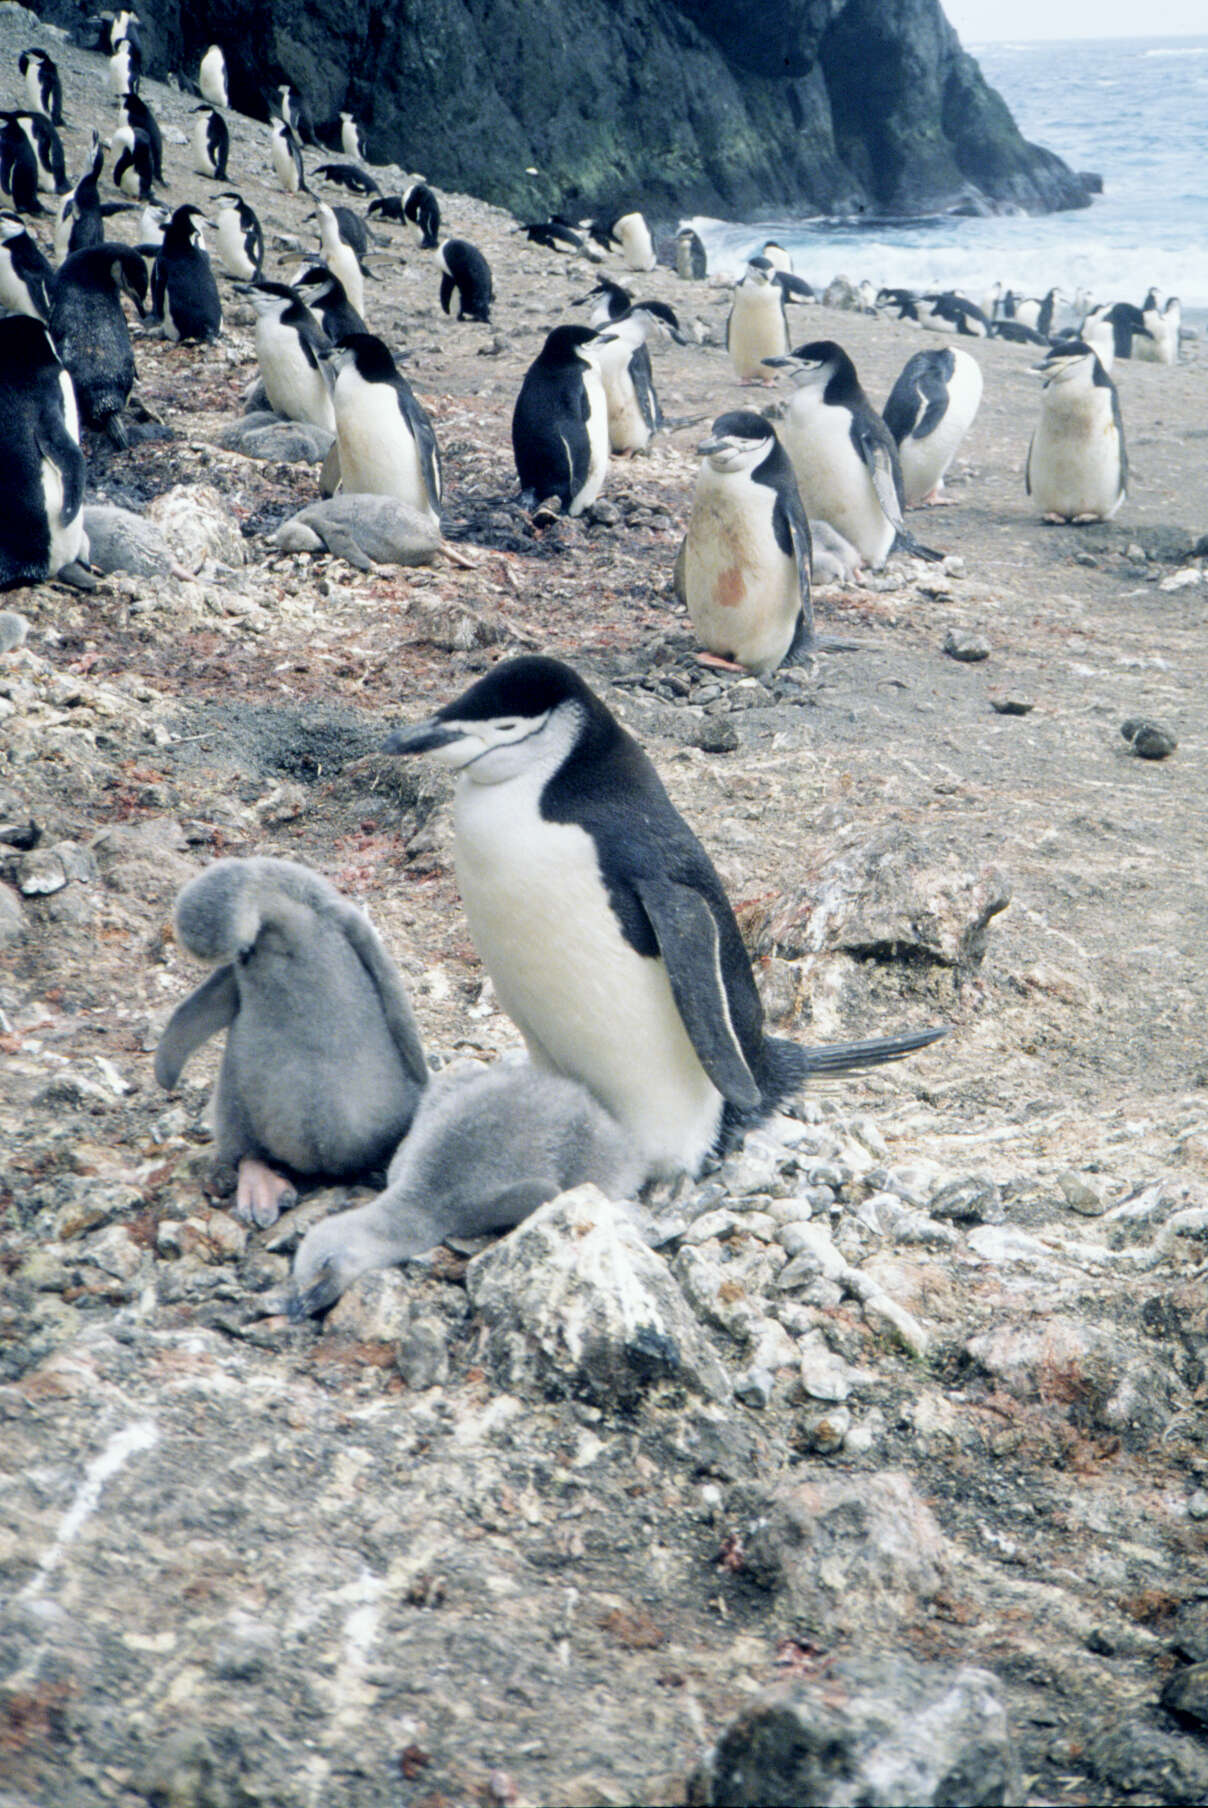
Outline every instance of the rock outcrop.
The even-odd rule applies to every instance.
[[[1023,140],[1005,104],[964,51],[937,0],[549,0],[516,7],[499,0],[418,0],[393,8],[350,0],[147,0],[142,9],[148,69],[194,76],[203,50],[215,40],[226,48],[234,105],[263,115],[267,88],[285,78],[297,86],[320,124],[348,107],[364,123],[372,154],[522,212],[564,207],[575,211],[638,204],[657,217],[703,210],[748,219],[774,211],[901,214],[935,211],[1049,210],[1087,205],[1089,186],[1054,155]],[[86,6],[52,0],[50,15],[83,31]]]

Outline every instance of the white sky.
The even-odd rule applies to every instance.
[[[1184,35],[1208,36],[1208,7],[1203,0],[1151,0],[1141,9],[1134,0],[940,0],[946,14],[965,44],[995,40],[1025,41],[1042,38],[1154,37]]]

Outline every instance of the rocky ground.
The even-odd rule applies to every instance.
[[[248,304],[226,286],[224,339],[204,349],[138,336],[139,396],[172,433],[121,453],[89,441],[90,494],[159,519],[176,557],[165,575],[108,578],[94,597],[49,584],[5,599],[31,623],[26,644],[0,658],[0,1093],[1,1805],[231,1805],[845,1801],[1198,1802],[1208,1796],[1208,1452],[1203,1419],[1208,1213],[1203,726],[1206,361],[1120,373],[1134,484],[1117,522],[1085,531],[1043,527],[1023,496],[1022,466],[1038,393],[1023,348],[978,344],[986,396],[941,510],[915,517],[916,533],[951,556],[818,595],[819,624],[863,645],[763,684],[702,668],[669,587],[703,422],[743,402],[719,346],[726,294],[661,272],[634,282],[707,328],[706,343],[655,352],[669,430],[648,458],[615,465],[593,518],[535,529],[516,504],[507,428],[522,372],[592,272],[524,245],[494,209],[444,195],[446,224],[487,251],[499,299],[491,327],[445,321],[431,259],[396,237],[367,306],[433,416],[446,463],[448,561],[363,575],[337,559],[278,553],[267,535],[319,492],[317,466],[258,461],[223,448],[255,369]],[[158,1031],[199,973],[170,940],[177,888],[220,852],[306,859],[367,907],[406,975],[426,1042],[440,1059],[515,1047],[470,946],[453,882],[444,780],[376,751],[388,727],[420,717],[504,654],[539,648],[573,660],[645,744],[731,889],[778,1031],[818,1041],[943,1020],[948,1038],[895,1070],[825,1084],[700,1183],[658,1190],[631,1211],[577,1194],[498,1245],[452,1249],[359,1284],[323,1322],[294,1325],[271,1310],[301,1228],[350,1196],[331,1188],[254,1235],[204,1195],[209,1051],[168,1098],[150,1071]],[[823,308],[796,312],[796,338],[838,337],[879,399],[919,340],[909,328]],[[307,205],[268,186],[264,127],[233,118],[232,175],[274,239],[308,240]],[[61,49],[72,169],[107,111],[99,60]],[[149,86],[167,133],[171,202],[207,198],[182,146],[190,100]],[[1143,715],[1178,737],[1168,760],[1140,760],[1119,730]],[[10,97],[30,18],[6,7],[0,37]]]

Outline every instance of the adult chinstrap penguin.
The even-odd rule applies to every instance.
[[[583,252],[584,242],[582,235],[572,227],[559,220],[552,219],[544,222],[530,222],[519,225],[513,230],[523,233],[531,243],[552,251],[564,253]]]
[[[107,433],[117,446],[125,446],[129,439],[122,418],[137,372],[122,303],[123,294],[131,298],[140,317],[144,314],[149,277],[143,257],[131,246],[101,243],[70,254],[56,273],[51,301],[50,331],[59,355],[74,384],[81,420],[90,427]]]
[[[347,207],[333,207],[324,201],[317,201],[314,216],[319,229],[320,260],[339,279],[351,304],[363,319],[365,313],[364,282],[362,259],[369,248],[363,224]]]
[[[20,217],[10,213],[0,213],[0,307],[13,314],[21,314],[48,322],[50,311],[50,297],[55,271],[25,227]]]
[[[287,121],[277,118],[271,121],[270,138],[270,154],[279,185],[287,193],[310,192],[307,186],[301,146],[295,133]]]
[[[229,105],[229,87],[227,69],[224,53],[219,45],[211,44],[201,58],[199,69],[198,87],[202,98],[213,107],[226,109]]]
[[[663,416],[654,384],[647,337],[652,317],[643,309],[635,308],[599,329],[594,346],[594,359],[605,390],[610,452],[622,456],[646,450],[657,431],[663,426]]]
[[[215,248],[223,267],[230,276],[245,282],[255,281],[261,273],[264,255],[263,231],[257,215],[236,191],[218,196],[215,206]]]
[[[612,222],[609,235],[612,243],[618,248],[627,267],[636,271],[649,271],[655,269],[657,261],[649,228],[643,215],[637,211],[632,211],[619,217]]]
[[[437,261],[443,273],[439,296],[441,309],[447,316],[451,311],[451,303],[455,292],[458,300],[458,319],[489,323],[491,306],[494,298],[492,276],[488,262],[479,249],[467,240],[454,238],[445,240],[438,248]]]
[[[535,1066],[579,1080],[621,1125],[653,1174],[697,1173],[708,1155],[741,1129],[756,1124],[817,1071],[867,1065],[894,1058],[935,1039],[940,1030],[827,1049],[810,1049],[767,1036],[749,959],[725,893],[708,856],[672,803],[646,754],[572,668],[548,658],[525,657],[504,662],[426,722],[390,736],[385,749],[398,753],[431,753],[455,771],[454,840],[458,881],[474,942],[503,1007],[520,1029]]]
[[[426,183],[417,182],[408,186],[400,196],[379,196],[369,203],[366,210],[367,215],[409,226],[418,234],[420,249],[436,249],[440,242],[441,211],[435,191]]]
[[[675,267],[677,275],[683,280],[705,281],[708,273],[708,264],[706,248],[700,236],[693,228],[684,226],[677,233],[675,243]]]
[[[920,557],[936,560],[944,556],[919,544],[904,526],[901,473],[895,439],[863,391],[852,358],[834,341],[816,341],[797,348],[789,357],[768,359],[769,366],[791,370],[796,388],[777,430],[794,467],[807,517],[828,521],[874,568],[883,565],[895,545]]]
[[[341,187],[354,194],[380,196],[380,187],[376,180],[354,164],[344,163],[327,163],[315,166],[312,172],[313,176],[334,186]]]
[[[886,402],[883,418],[898,447],[905,506],[912,507],[940,502],[944,476],[977,413],[983,386],[981,369],[969,353],[950,346],[919,352],[907,361]]]
[[[531,506],[556,497],[567,515],[578,516],[598,498],[607,473],[609,446],[607,399],[593,351],[596,334],[587,327],[559,326],[548,335],[540,353],[526,373],[513,412],[511,428],[513,452],[523,496]]]
[[[332,347],[317,319],[294,290],[279,283],[261,280],[249,292],[256,315],[254,341],[260,374],[271,409],[288,419],[307,422],[335,434],[336,424],[331,392],[322,360]]]
[[[33,147],[16,114],[0,115],[0,189],[11,201],[14,210],[23,215],[39,215],[46,212],[39,198],[40,166]]]
[[[63,124],[61,82],[57,65],[42,48],[31,48],[21,53],[18,63],[19,71],[23,78],[30,107],[35,111],[43,113],[55,127]]]
[[[320,264],[309,267],[296,278],[292,286],[320,323],[325,334],[333,346],[353,334],[364,334],[367,330],[364,320],[351,305],[341,282],[326,266]]]
[[[774,280],[774,265],[766,258],[761,256],[749,260],[744,276],[736,286],[726,326],[726,344],[735,373],[745,383],[773,381],[766,366],[766,360],[788,354],[789,342],[783,290]]]
[[[194,108],[194,124],[192,136],[193,166],[199,174],[217,180],[226,180],[230,141],[229,130],[221,113],[211,105]]]
[[[29,142],[37,167],[37,180],[40,191],[48,194],[61,195],[68,193],[71,186],[67,178],[65,155],[62,142],[57,131],[46,115],[39,111],[21,110],[12,115]]]
[[[79,425],[74,388],[43,322],[21,313],[0,320],[0,491],[5,501],[0,513],[0,588],[39,583],[77,566],[89,553],[83,519],[85,463],[79,444]]]
[[[328,1309],[360,1274],[396,1264],[453,1237],[475,1236],[512,1227],[545,1202],[570,1188],[591,1182],[613,1199],[632,1197],[645,1178],[645,1166],[631,1139],[582,1084],[524,1062],[506,1061],[487,1068],[461,1061],[435,1075],[424,1091],[410,1129],[391,1162],[385,1191],[366,1205],[322,1219],[306,1233],[294,1259],[291,1315],[300,1317]]]
[[[366,493],[393,496],[439,523],[442,478],[439,451],[431,420],[397,367],[387,346],[373,335],[362,333],[347,336],[327,359],[334,376],[333,397],[339,452],[341,486],[345,493]]]
[[[219,337],[222,325],[222,311],[217,285],[199,230],[204,222],[200,207],[187,203],[172,212],[152,274],[152,301],[155,318],[162,318],[167,336],[176,341],[204,342]]]
[[[159,1084],[171,1090],[194,1050],[225,1028],[226,1040],[211,1107],[218,1167],[236,1170],[236,1212],[255,1224],[271,1224],[294,1192],[275,1167],[301,1177],[334,1179],[364,1174],[383,1164],[406,1133],[429,1073],[402,979],[367,918],[319,875],[292,861],[255,857],[220,859],[183,888],[175,906],[175,931],[181,946],[216,969],[174,1012],[156,1049],[155,1072]]]
[[[128,124],[121,125],[110,143],[114,154],[112,180],[122,193],[142,203],[154,199],[154,154],[150,138],[143,130]]]
[[[162,133],[153,111],[139,95],[131,95],[122,98],[119,103],[119,109],[125,122],[133,129],[144,132],[150,141],[152,148],[152,163],[154,180],[162,186],[167,186],[164,178],[162,162],[163,152]]]
[[[1025,488],[1046,520],[1081,522],[1112,519],[1126,496],[1128,465],[1117,389],[1094,349],[1077,340],[1052,352],[1039,368],[1044,380],[1040,421],[1030,444],[1025,473]]]

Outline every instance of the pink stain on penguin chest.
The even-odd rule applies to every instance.
[[[725,608],[736,608],[744,601],[746,593],[746,582],[743,570],[737,566],[730,566],[721,571],[716,582],[715,601],[718,606]]]

